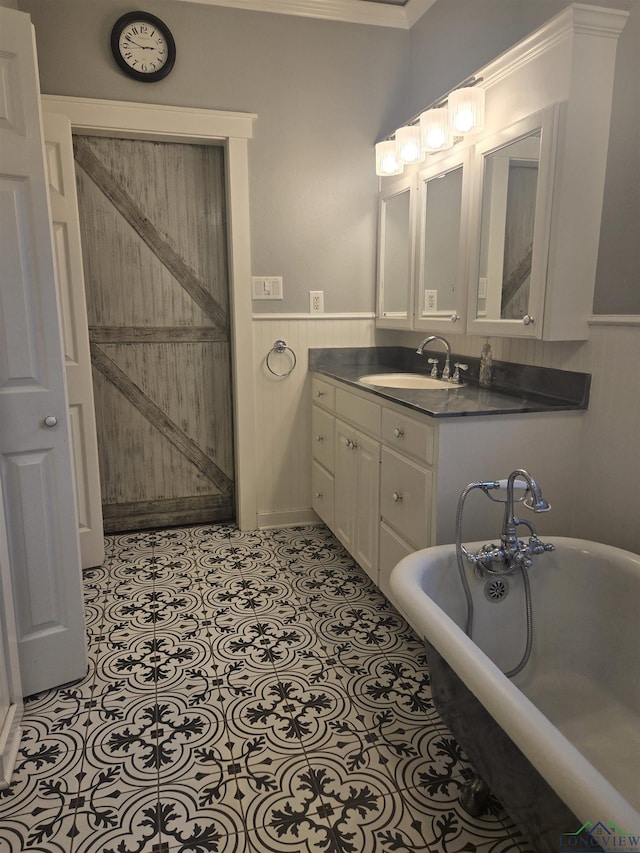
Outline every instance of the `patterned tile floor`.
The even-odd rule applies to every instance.
[[[105,564],[84,574],[90,669],[83,681],[36,695],[26,702],[23,739],[11,789],[0,792],[0,851],[54,853],[380,853],[415,851],[438,853],[503,853],[530,850],[497,803],[483,820],[468,817],[457,804],[457,793],[471,772],[464,756],[433,708],[423,647],[405,622],[323,526],[243,534],[233,527],[218,525],[109,536]]]

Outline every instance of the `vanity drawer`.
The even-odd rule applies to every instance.
[[[434,464],[435,434],[435,427],[423,422],[418,421],[390,409],[382,408],[382,439],[400,453],[408,453],[430,465]]]
[[[334,523],[334,477],[315,461],[312,462],[312,506],[314,510],[327,525],[329,528],[333,529]]]
[[[313,404],[312,411],[312,454],[314,458],[330,472],[334,473],[334,424],[335,420],[334,416]]]
[[[433,476],[431,471],[409,461],[384,446],[382,452],[381,477],[381,515],[384,520],[412,545],[417,549],[427,547],[430,543]]]
[[[336,413],[347,420],[374,436],[380,436],[381,406],[367,399],[337,388],[336,393]]]
[[[335,386],[332,385],[314,376],[312,382],[312,398],[313,402],[333,411],[335,407]]]

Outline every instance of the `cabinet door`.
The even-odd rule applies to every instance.
[[[471,250],[471,275],[469,289],[469,313],[468,330],[469,334],[519,336],[542,338],[549,248],[558,120],[558,109],[556,105],[524,119],[482,140],[475,148],[476,196],[473,203],[475,218],[474,238]]]
[[[386,186],[380,194],[379,199],[377,305],[377,326],[389,328],[411,328],[412,320],[412,302],[414,267],[414,246],[415,194],[416,180],[414,176],[409,178],[405,177]]]
[[[367,573],[376,584],[378,583],[378,543],[380,516],[379,507],[380,463],[380,444],[368,438],[360,433],[356,433],[357,483],[357,500],[353,508],[355,513],[355,549],[352,553],[357,562]]]
[[[334,531],[337,537],[349,552],[355,557],[355,508],[357,504],[357,463],[356,430],[339,420],[336,420],[335,433],[335,470],[334,493]]]
[[[442,330],[444,334],[465,333],[467,303],[469,180],[469,148],[463,148],[446,158],[441,159],[420,172],[418,181],[417,204],[419,208],[419,228],[417,236],[418,271],[415,292],[415,312],[414,329]]]
[[[433,476],[432,471],[415,464],[385,447],[382,452],[381,497],[381,517],[408,542],[417,549],[427,547],[431,544],[432,510]]]
[[[379,559],[379,588],[392,603],[396,604],[390,584],[391,574],[396,565],[405,557],[414,552],[415,549],[404,540],[392,529],[382,522],[380,526]]]

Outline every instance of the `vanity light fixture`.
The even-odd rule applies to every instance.
[[[448,96],[449,127],[454,135],[463,135],[481,130],[484,125],[485,103],[485,90],[478,86],[466,86],[453,90]]]
[[[413,164],[422,162],[425,158],[425,151],[423,150],[420,126],[419,124],[400,127],[395,133],[396,155],[398,162],[402,164]]]
[[[389,176],[398,175],[403,172],[403,164],[398,161],[396,153],[396,144],[395,140],[385,140],[376,144],[375,148],[376,156],[376,174],[379,176]]]
[[[420,125],[423,149],[428,153],[449,149],[454,145],[454,138],[449,127],[448,110],[446,106],[427,110],[420,115]]]
[[[449,149],[466,134],[477,132],[483,128],[485,112],[485,92],[478,84],[482,82],[482,78],[470,77],[445,96],[432,103],[421,113],[415,116],[404,126],[397,129],[394,134],[376,144],[376,174],[383,177],[402,174],[405,165],[422,163],[428,154]]]

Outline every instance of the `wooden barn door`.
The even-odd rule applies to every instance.
[[[232,403],[229,336],[227,242],[225,208],[224,149],[215,147],[81,136],[74,136],[74,143],[93,373],[105,531],[114,531],[234,519]]]

